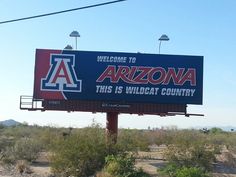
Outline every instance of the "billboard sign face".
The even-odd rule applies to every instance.
[[[104,101],[138,103],[165,104],[202,104],[203,76],[203,56],[167,55],[148,54],[136,53],[102,52],[65,50],[59,50],[37,49],[36,52],[35,73],[34,90],[34,98],[48,100],[70,100],[93,101]]]

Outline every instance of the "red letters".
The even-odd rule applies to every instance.
[[[196,86],[196,69],[194,68],[171,68],[171,67],[166,69],[161,67],[157,67],[135,66],[121,66],[109,65],[96,81],[97,82],[102,82],[106,79],[110,80],[111,83],[117,83],[121,80],[126,83],[133,84],[149,84],[156,85],[160,84],[167,85],[171,83],[175,85],[183,85],[187,82],[189,82],[191,86]]]

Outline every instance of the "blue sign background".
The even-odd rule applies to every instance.
[[[202,104],[203,84],[203,56],[194,56],[172,55],[143,54],[139,53],[130,53],[108,52],[75,51],[71,50],[65,50],[61,52],[64,54],[71,54],[75,55],[75,71],[78,79],[82,80],[82,92],[63,92],[64,96],[69,100],[93,100],[116,101],[122,102],[151,103],[183,104]],[[149,84],[132,84],[124,82],[122,79],[119,79],[118,83],[111,83],[110,79],[107,78],[102,81],[104,82],[96,82],[99,77],[106,69],[109,65],[116,65],[116,71],[118,66],[126,66],[130,67],[134,66],[157,67],[161,67],[167,70],[170,68],[175,68],[177,72],[179,68],[186,68],[185,72],[189,68],[194,68],[196,71],[196,85],[194,86],[190,85],[190,82],[186,82],[182,85],[176,85],[171,81],[166,85],[161,84],[157,85]],[[126,94],[126,87],[134,87],[141,88],[139,87],[159,88],[155,95],[151,94]],[[163,95],[162,92],[163,89],[181,89],[194,90],[194,93],[187,96],[184,93],[183,96],[171,95]],[[98,56],[107,56],[108,58],[112,56],[119,57],[126,57],[126,62],[105,62],[98,62],[97,60]],[[106,86],[112,88],[111,93],[96,89],[100,86]],[[115,89],[120,86],[124,88],[121,93],[115,93]],[[135,59],[134,64],[131,59]]]

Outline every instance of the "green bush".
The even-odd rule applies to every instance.
[[[149,175],[142,171],[144,170],[140,169],[135,169],[135,159],[132,154],[123,153],[115,156],[114,155],[110,155],[106,157],[106,164],[104,169],[105,173],[107,173],[114,177],[149,177]]]
[[[0,153],[1,155],[3,151],[8,147],[13,146],[15,142],[14,138],[2,137],[0,139]]]
[[[104,130],[97,125],[93,125],[93,127],[89,127],[78,131],[71,135],[67,137],[62,137],[55,140],[51,147],[51,164],[52,170],[55,174],[63,176],[72,176],[87,177],[94,174],[94,173],[102,168],[105,162],[105,158],[107,154],[104,134]]]
[[[137,151],[139,150],[146,151],[150,149],[148,147],[149,145],[148,139],[145,133],[139,130],[121,129],[118,136],[118,142],[117,146],[118,146],[126,151]]]
[[[133,156],[129,156],[125,154],[121,154],[123,155],[116,155],[118,156],[110,155],[106,157],[106,171],[111,174],[115,176],[126,176],[134,171],[133,168],[134,168],[134,164],[135,160]]]
[[[214,127],[210,129],[210,133],[214,134],[218,134],[223,133],[225,132],[220,128]]]
[[[184,167],[181,168],[176,171],[176,177],[208,177],[209,175],[199,168],[193,167],[188,167],[190,168]]]
[[[225,140],[226,143],[225,143],[228,150],[229,150],[235,153],[236,155],[236,140],[235,142],[236,136],[236,132],[231,132],[227,138]]]
[[[37,159],[38,156],[40,151],[41,151],[41,145],[37,142],[39,141],[27,138],[23,138],[18,140],[11,146],[7,146],[2,152],[2,156],[1,161],[6,164],[12,163],[10,164],[12,164],[19,160],[25,160],[29,162],[31,162]]]
[[[175,139],[174,144],[168,146],[168,147],[165,153],[165,157],[170,163],[175,164],[179,167],[198,167],[204,170],[211,170],[212,166],[212,162],[215,160],[214,149],[210,148],[207,146],[207,142],[203,136],[199,134],[195,134],[192,130],[192,132],[181,132],[177,133]]]
[[[48,150],[55,139],[62,135],[62,133],[60,129],[52,127],[43,127],[38,135],[38,139],[41,143],[44,149],[44,150],[48,151]]]
[[[11,164],[15,163],[16,160],[14,156],[14,150],[13,146],[8,146],[7,148],[6,146],[4,150],[2,150],[1,155],[1,162],[3,162],[5,164]]]
[[[180,167],[175,164],[169,163],[168,165],[161,169],[161,174],[166,175],[170,177],[209,177],[209,174],[204,171],[200,168],[194,167]]]
[[[185,148],[185,147],[178,145],[179,146],[175,145],[176,146],[169,146],[167,151],[165,154],[166,159],[171,163],[173,163],[180,167],[184,166],[189,167],[199,167],[205,170],[211,170],[212,166],[212,163],[215,159],[214,153],[211,151],[206,149],[204,146],[200,145],[194,146],[189,148]]]
[[[16,160],[25,160],[30,162],[35,161],[38,157],[41,150],[41,146],[37,140],[29,138],[23,138],[17,141],[16,142],[14,146],[14,155]]]

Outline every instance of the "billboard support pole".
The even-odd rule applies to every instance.
[[[118,114],[120,113],[114,112],[107,112],[106,115],[106,134],[107,142],[108,144],[112,143],[110,144],[115,144],[117,141],[118,125]]]

